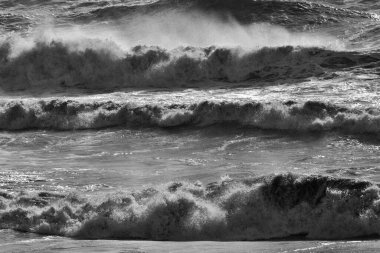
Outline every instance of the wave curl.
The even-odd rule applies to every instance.
[[[248,50],[233,48],[210,47],[206,48],[184,47],[170,50],[154,47],[137,46],[133,48],[131,52],[123,55],[104,49],[92,49],[74,50],[70,47],[60,42],[39,43],[31,49],[23,52],[15,57],[11,57],[11,45],[3,44],[0,48],[0,86],[4,91],[38,89],[44,90],[48,89],[53,90],[60,87],[105,90],[112,90],[131,87],[137,88],[162,87],[201,87],[206,81],[214,81],[228,83],[235,83],[252,80],[252,85],[261,81],[277,81],[302,79],[312,77],[320,77],[336,70],[359,66],[364,66],[379,62],[380,56],[377,52],[368,53],[349,51],[337,51],[313,47],[297,47],[289,46]]]

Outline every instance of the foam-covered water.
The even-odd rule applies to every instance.
[[[55,194],[44,192],[15,196],[2,192],[2,214],[1,221],[3,229],[10,228],[20,231],[43,234],[95,239],[185,240],[249,240],[283,238],[294,236],[304,237],[310,239],[336,239],[375,236],[380,232],[379,213],[379,190],[377,186],[364,182],[356,182],[351,180],[309,176],[301,177],[291,174],[285,174],[267,178],[256,178],[240,181],[226,180],[204,186],[200,183],[193,184],[177,182],[128,194],[122,193],[101,200],[98,195],[94,201],[79,196]],[[349,225],[351,229],[345,229]]]
[[[173,252],[223,252],[255,250],[262,252],[296,251],[329,252],[376,251],[380,234],[379,170],[380,94],[378,90],[380,55],[378,43],[380,6],[374,1],[336,1],[196,0],[76,1],[0,0],[0,221],[1,245],[9,252],[49,251],[91,252],[94,245],[101,251],[159,252],[168,247]],[[235,241],[252,241],[273,240],[269,242],[240,243]],[[92,242],[92,239],[122,240]]]

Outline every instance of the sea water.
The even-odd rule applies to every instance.
[[[0,89],[0,227],[2,252],[275,252],[378,252],[380,228],[380,170],[379,166],[380,96],[378,89],[380,55],[378,47],[379,8],[375,2],[337,1],[231,1],[227,0],[187,1],[0,1]]]

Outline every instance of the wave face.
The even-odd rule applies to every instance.
[[[312,47],[306,48],[288,46],[284,47],[266,48],[250,51],[239,49],[220,48],[216,47],[200,48],[188,47],[171,50],[140,46],[133,48],[132,52],[125,55],[115,55],[105,50],[86,49],[82,51],[71,51],[70,47],[58,42],[53,42],[49,44],[40,43],[30,50],[22,53],[14,58],[9,57],[10,53],[10,45],[4,44],[0,49],[0,87],[5,91],[47,89],[53,90],[57,88],[80,88],[98,90],[109,90],[121,88],[178,87],[200,87],[207,81],[214,81],[228,83],[251,81],[253,86],[260,81],[279,81],[310,78],[327,76],[335,71],[360,66],[370,68],[377,67],[380,57],[378,52],[365,53],[353,52],[342,52]]]
[[[379,134],[380,112],[377,108],[359,109],[352,109],[316,101],[309,101],[305,103],[290,101],[284,103],[276,102],[271,103],[265,102],[256,102],[206,101],[179,103],[164,103],[160,102],[148,104],[134,101],[117,101],[89,99],[85,101],[71,99],[36,99],[32,100],[9,100],[0,102],[0,130],[50,129],[54,130],[99,129],[110,127],[152,127],[169,128],[187,126],[208,126],[218,124],[233,124],[237,126],[253,127],[262,129],[300,131],[313,131],[317,132],[333,130],[356,134]]]
[[[0,219],[1,228],[42,234],[97,239],[187,240],[251,240],[295,237],[309,239],[341,239],[374,236],[380,236],[380,202],[379,187],[365,182],[319,176],[299,176],[291,174],[284,174],[274,176],[250,179],[242,181],[226,180],[204,186],[199,183],[178,182],[131,193],[118,193],[103,199],[90,199],[71,194],[63,195],[45,192],[12,194],[1,192],[0,197],[1,210]]]

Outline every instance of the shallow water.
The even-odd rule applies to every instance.
[[[162,242],[140,241],[122,241],[102,240],[90,241],[82,240],[78,241],[69,239],[49,236],[45,237],[40,236],[16,234],[7,232],[5,242],[1,244],[5,252],[81,252],[108,252],[112,253],[116,252],[120,253],[123,252],[128,253],[147,252],[151,253],[160,252],[182,253],[191,252],[237,252],[241,253],[256,252],[263,252],[267,253],[274,252],[356,252],[377,252],[380,241],[282,241],[260,242]]]

